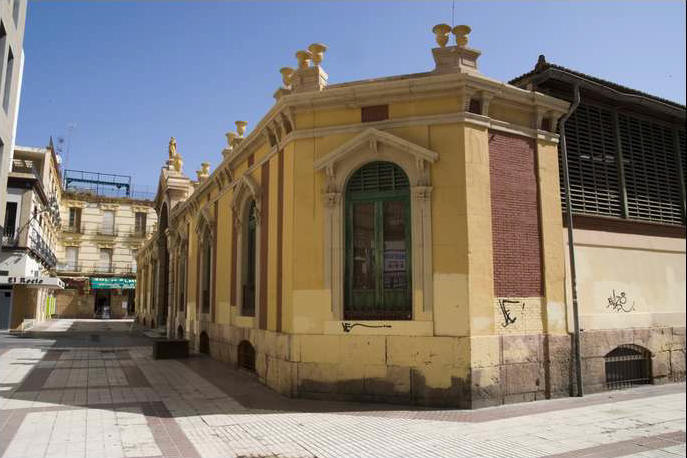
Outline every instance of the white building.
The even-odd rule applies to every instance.
[[[62,280],[53,275],[57,260],[54,248],[59,241],[61,218],[59,206],[61,195],[61,180],[58,158],[51,144],[48,148],[20,147],[15,148],[7,183],[5,210],[5,226],[2,238],[0,257],[0,329],[21,329],[31,325],[35,321],[40,321],[54,315],[56,302],[54,290],[63,288]]]
[[[11,166],[15,139],[24,60],[23,43],[27,5],[27,0],[0,0],[0,191],[0,234],[3,234],[5,223],[5,209],[6,193],[4,192]],[[0,275],[7,274],[0,271]]]

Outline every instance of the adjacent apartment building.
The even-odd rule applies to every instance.
[[[12,160],[17,124],[17,120],[24,62],[23,43],[27,4],[27,0],[6,0],[0,2],[0,144],[0,190],[4,190],[7,183],[8,175],[12,168]],[[0,234],[4,233],[6,195],[0,192]]]
[[[22,329],[30,326],[36,321],[44,320],[55,313],[55,291],[63,287],[63,282],[53,275],[57,261],[55,249],[60,239],[61,214],[59,206],[61,195],[61,180],[58,157],[51,145],[46,148],[16,147],[11,165],[6,191],[5,215],[0,256],[0,329]]]
[[[152,200],[132,197],[130,177],[117,175],[65,170],[65,187],[60,205],[61,212],[64,216],[57,251],[58,262],[57,273],[65,283],[65,289],[58,293],[56,312],[59,317],[80,318],[122,318],[133,314],[135,310],[136,264],[137,251],[153,230],[157,220]]]
[[[315,43],[297,53],[297,67],[280,69],[283,85],[275,92],[275,103],[248,136],[239,120],[212,172],[205,162],[192,179],[184,174],[180,154],[171,140],[168,160],[162,170],[155,205],[159,218],[157,230],[138,252],[137,318],[150,326],[166,325],[168,335],[188,338],[199,351],[255,373],[265,384],[286,395],[473,407],[567,395],[575,391],[573,321],[561,185],[559,121],[574,107],[569,86],[555,93],[556,76],[542,65],[539,71],[506,84],[483,75],[478,66],[479,51],[467,46],[470,27],[440,24],[433,28],[438,47],[432,49],[434,70],[330,85],[323,67],[324,45]],[[569,120],[570,163],[577,257],[584,387],[595,391],[620,384],[657,383],[685,379],[685,241],[683,169],[685,107],[586,76],[577,75],[584,101]],[[452,31],[456,45],[447,45]]]

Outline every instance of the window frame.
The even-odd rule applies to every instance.
[[[345,253],[343,319],[390,320],[413,320],[412,281],[412,232],[411,209],[410,186],[395,190],[353,191],[349,190],[350,178],[346,185],[345,204],[345,236],[346,246]],[[404,225],[406,258],[407,304],[403,309],[389,311],[385,303],[383,273],[384,275],[384,204],[388,202],[402,202],[404,210]],[[351,309],[355,292],[353,288],[354,255],[353,251],[354,225],[354,206],[360,203],[373,203],[374,213],[375,266],[375,303],[372,309],[364,310]],[[380,162],[376,161],[364,165],[356,170],[353,176],[364,168]],[[392,162],[383,161],[392,165],[405,174],[402,169]]]

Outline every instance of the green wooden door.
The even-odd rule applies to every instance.
[[[411,238],[409,186],[407,176],[398,166],[385,162],[373,162],[359,169],[349,180],[346,195],[346,270],[344,319],[412,319],[411,281]]]

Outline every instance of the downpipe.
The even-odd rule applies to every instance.
[[[570,181],[565,130],[565,123],[577,108],[580,101],[580,92],[579,85],[574,85],[574,100],[569,110],[561,119],[559,126],[564,182],[568,244],[570,267],[572,298],[574,329],[573,340],[573,356],[575,365],[576,393],[576,397],[582,397],[584,393],[582,379],[579,314],[575,256],[573,222],[570,191]]]

